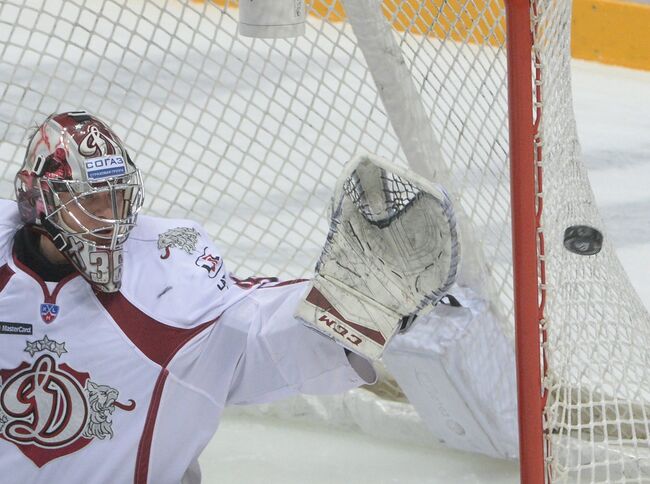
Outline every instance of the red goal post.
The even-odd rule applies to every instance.
[[[543,249],[539,228],[541,204],[538,200],[538,194],[541,190],[541,181],[535,161],[535,137],[538,124],[533,116],[539,117],[541,113],[539,106],[533,110],[533,94],[539,95],[539,87],[533,83],[533,37],[531,17],[532,5],[528,0],[506,0],[507,28],[509,121],[513,257],[513,278],[519,421],[520,473],[522,484],[540,484],[545,482],[545,458],[543,425],[542,421],[544,402],[542,387],[542,342],[544,337],[540,327],[543,314],[540,295],[539,251]]]

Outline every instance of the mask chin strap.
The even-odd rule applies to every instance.
[[[40,220],[41,224],[50,236],[52,241],[57,249],[57,250],[62,251],[69,248],[69,243],[65,239],[60,231],[56,227],[53,223],[48,220],[45,215],[41,215]]]

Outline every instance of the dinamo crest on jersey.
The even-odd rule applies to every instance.
[[[113,437],[112,418],[116,409],[132,411],[137,405],[132,399],[125,404],[118,401],[119,391],[109,386],[92,382],[88,373],[75,370],[65,363],[59,363],[54,358],[66,353],[65,344],[54,341],[45,336],[42,340],[28,341],[25,351],[37,359],[32,363],[23,362],[15,368],[0,370],[0,437],[16,445],[22,453],[40,467],[54,459],[77,451],[89,444],[95,439],[104,439]]]

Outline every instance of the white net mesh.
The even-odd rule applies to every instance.
[[[106,0],[101,2],[4,0],[0,5],[0,197],[12,198],[12,179],[22,159],[28,129],[53,112],[83,108],[105,119],[124,140],[144,174],[148,195],[144,210],[150,214],[199,220],[214,238],[238,275],[309,276],[324,242],[328,224],[325,209],[340,168],[358,152],[369,151],[399,163],[412,162],[402,134],[390,125],[398,122],[377,87],[341,5],[323,0],[312,0],[305,37],[295,39],[253,40],[236,36],[237,10],[232,2]],[[648,318],[607,242],[598,256],[580,257],[562,248],[563,229],[579,223],[602,228],[580,158],[571,103],[569,64],[570,3],[543,0],[536,6],[535,39],[541,64],[543,113],[539,136],[542,146],[545,258],[547,282],[545,355],[549,370],[544,382],[549,395],[544,421],[550,443],[549,474],[556,481],[642,482],[648,478],[648,432],[646,404],[650,400],[648,376]],[[480,280],[506,335],[513,333],[505,36],[504,8],[499,1],[384,0],[380,8],[393,26],[392,34],[432,129],[440,156],[430,168],[444,177],[464,214],[465,232],[481,244],[470,264],[465,264],[466,280]],[[390,410],[412,420],[413,412],[396,398]]]
[[[541,198],[543,202],[542,223],[545,245],[546,292],[545,323],[547,340],[544,353],[549,370],[543,384],[549,393],[544,419],[550,443],[549,473],[553,480],[573,482],[646,482],[650,479],[648,444],[648,404],[650,400],[648,366],[648,343],[650,321],[642,303],[632,288],[606,236],[602,251],[598,255],[586,257],[569,252],[563,246],[564,230],[569,226],[582,224],[599,228],[603,227],[580,155],[572,107],[569,77],[570,43],[569,31],[570,5],[563,2],[540,2],[537,10],[535,44],[540,59],[542,112],[539,134],[543,178]]]

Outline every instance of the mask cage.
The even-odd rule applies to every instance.
[[[42,179],[41,193],[45,202],[45,217],[59,230],[66,234],[80,238],[98,248],[113,250],[122,246],[126,241],[130,232],[135,225],[136,219],[144,201],[144,192],[141,174],[137,169],[125,175],[95,182],[76,180],[55,180],[47,178]]]

